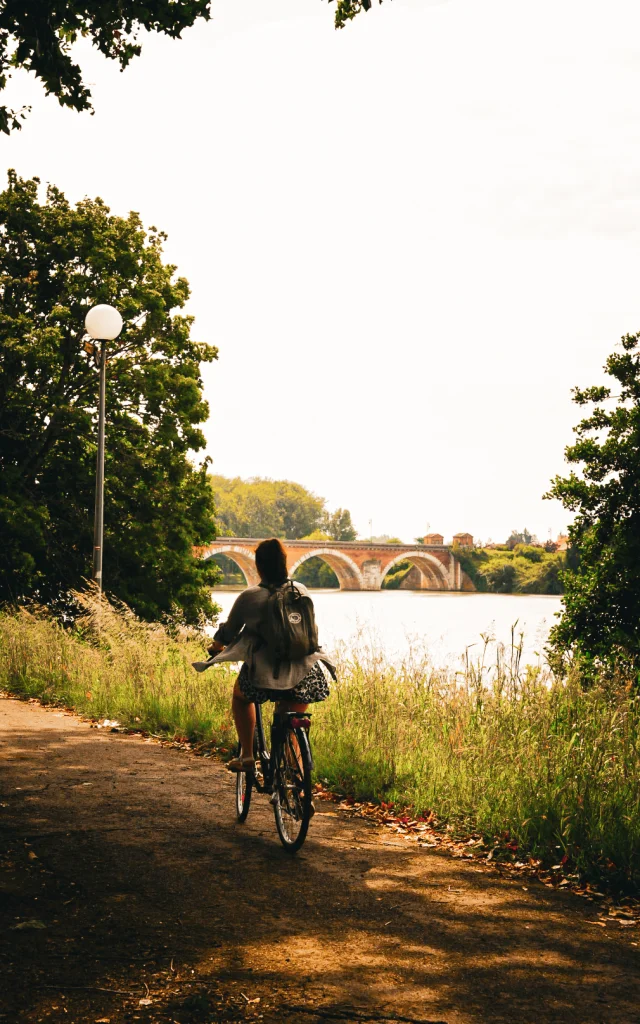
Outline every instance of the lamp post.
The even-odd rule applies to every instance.
[[[99,389],[98,443],[96,477],[94,521],[93,578],[97,584],[99,593],[102,589],[102,567],[104,508],[104,462],[105,416],[106,362],[106,342],[117,338],[122,329],[123,323],[120,313],[111,305],[101,304],[91,308],[85,317],[85,328],[92,340],[100,342],[99,359],[100,382]]]

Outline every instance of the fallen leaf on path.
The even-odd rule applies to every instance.
[[[148,1006],[152,1005],[152,1000],[149,998],[140,998],[138,1005],[141,1006]]]
[[[10,930],[33,930],[46,929],[47,926],[41,921],[37,919],[29,919],[11,927]]]
[[[247,996],[244,992],[240,992],[241,996],[244,998],[248,1005],[249,1004],[256,1004],[260,1002],[260,997],[257,997],[252,999]]]

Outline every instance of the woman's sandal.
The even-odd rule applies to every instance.
[[[236,756],[225,765],[229,771],[237,773],[242,772],[254,772],[255,768],[255,761],[254,757],[244,758]]]

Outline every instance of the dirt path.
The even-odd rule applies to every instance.
[[[0,867],[0,1022],[6,1022],[204,1022],[261,1020],[266,1024],[413,1018],[459,1024],[481,1022],[630,1024],[640,1019],[640,930],[597,926],[597,907],[535,883],[502,880],[493,870],[416,847],[321,803],[304,850],[294,860],[280,848],[267,799],[256,799],[245,827],[234,824],[232,777],[219,764],[136,737],[95,730],[73,716],[13,700],[0,699]]]

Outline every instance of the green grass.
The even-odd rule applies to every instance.
[[[404,665],[392,667],[375,647],[360,644],[357,650],[341,653],[338,682],[329,701],[313,708],[313,743],[318,777],[358,799],[382,800],[413,808],[415,813],[434,812],[440,821],[462,829],[481,831],[488,839],[508,832],[524,851],[553,864],[566,855],[570,866],[591,879],[606,875],[627,886],[640,884],[640,699],[621,687],[582,689],[578,680],[555,681],[545,669],[522,667],[517,643],[489,666],[481,659],[457,674],[434,669],[424,656],[409,657]],[[62,628],[47,618],[25,612],[0,614],[0,686],[16,694],[66,705],[95,718],[106,717],[154,733],[231,746],[234,734],[230,714],[230,697],[235,671],[222,666],[198,676],[189,663],[203,656],[202,641],[195,632],[183,630],[171,638],[161,626],[151,626],[84,597],[85,614],[74,631]]]

